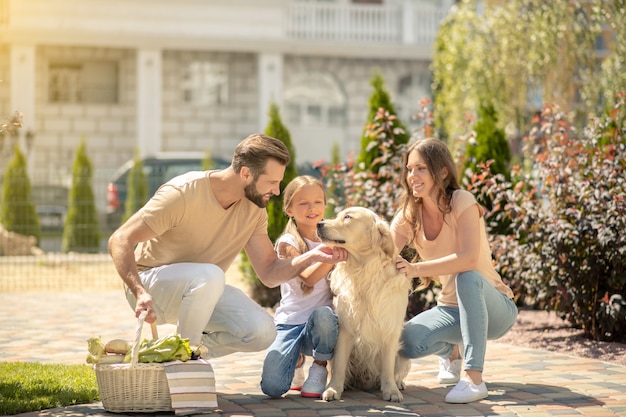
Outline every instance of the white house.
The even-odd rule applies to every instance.
[[[13,143],[18,140],[27,155],[33,183],[60,183],[70,179],[71,166],[77,146],[84,139],[99,182],[139,150],[144,156],[159,151],[203,151],[210,149],[213,155],[229,159],[236,144],[250,133],[264,131],[270,102],[275,101],[292,136],[299,164],[330,159],[331,146],[336,142],[343,156],[358,151],[371,89],[369,82],[375,69],[381,72],[405,125],[416,111],[419,100],[430,94],[430,65],[436,31],[454,0],[228,0],[0,0],[0,118],[7,118],[17,110],[23,113],[23,127],[19,136],[4,138],[0,154],[0,169],[4,172]],[[104,204],[104,187],[97,189],[98,204]]]

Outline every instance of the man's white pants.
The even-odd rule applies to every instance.
[[[225,273],[215,264],[180,263],[156,267],[139,273],[142,283],[153,299],[153,307],[157,315],[157,324],[177,324],[177,330],[181,337],[189,339],[190,344],[202,344],[209,349],[208,357],[220,357],[234,352],[247,351],[259,351],[267,348],[275,338],[276,332],[272,317],[260,306],[252,300],[238,288],[225,284]],[[135,308],[136,300],[133,294],[127,289],[126,296],[131,308]]]

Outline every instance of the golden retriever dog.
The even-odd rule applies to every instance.
[[[362,389],[380,389],[384,400],[401,402],[403,398],[400,390],[404,388],[403,378],[408,374],[407,363],[403,364],[405,369],[395,371],[396,362],[411,284],[410,280],[396,271],[395,260],[397,253],[391,234],[389,224],[371,210],[361,207],[353,207],[341,211],[333,220],[325,220],[317,224],[317,234],[325,245],[343,247],[349,252],[347,260],[336,265],[330,276],[330,286],[336,297],[336,309],[339,320],[339,333],[332,364],[332,377],[321,398],[327,401],[340,399],[345,388]]]

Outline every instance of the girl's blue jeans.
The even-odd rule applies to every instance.
[[[483,370],[487,340],[497,339],[503,336],[515,323],[518,311],[514,301],[498,291],[476,271],[459,273],[456,280],[458,307],[446,306],[436,306],[415,316],[405,324],[401,339],[402,343],[401,355],[410,358],[418,358],[433,354],[445,359],[450,356],[455,345],[462,343],[464,350],[465,370]]]
[[[300,353],[308,356],[312,356],[314,360],[326,361],[332,358],[338,334],[338,318],[331,308],[324,306],[314,310],[306,323],[298,325],[276,324],[277,337],[268,349],[267,354],[264,360],[260,385],[262,392],[273,398],[279,398],[290,389],[296,366]]]

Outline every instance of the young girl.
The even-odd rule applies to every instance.
[[[263,366],[261,388],[266,395],[275,398],[280,397],[290,389],[300,390],[303,397],[319,398],[325,389],[328,373],[326,368],[328,360],[332,358],[338,333],[338,320],[332,304],[332,295],[327,278],[333,264],[317,263],[307,268],[299,275],[281,284],[281,300],[274,317],[278,336],[268,350]],[[312,176],[300,176],[293,179],[284,190],[283,199],[283,208],[289,219],[284,232],[277,241],[275,247],[280,258],[292,258],[316,247],[320,242],[316,232],[317,223],[322,220],[326,205],[325,191],[321,182]],[[308,377],[304,382],[304,355],[313,356],[313,362],[309,370]]]
[[[494,268],[481,207],[470,192],[460,189],[452,156],[444,143],[436,139],[425,139],[412,144],[407,151],[402,181],[404,192],[401,208],[391,224],[397,248],[403,248],[407,243],[415,248],[421,261],[411,263],[399,257],[396,266],[409,277],[420,277],[422,287],[430,285],[430,277],[442,285],[436,306],[413,317],[405,326],[402,337],[401,358],[418,358],[433,354],[440,357],[439,382],[457,384],[445,397],[447,403],[466,403],[487,397],[488,393],[482,375],[487,340],[500,338],[514,325],[517,315],[512,290],[504,284]],[[463,346],[464,378],[460,380],[462,358],[458,348],[459,343]]]

